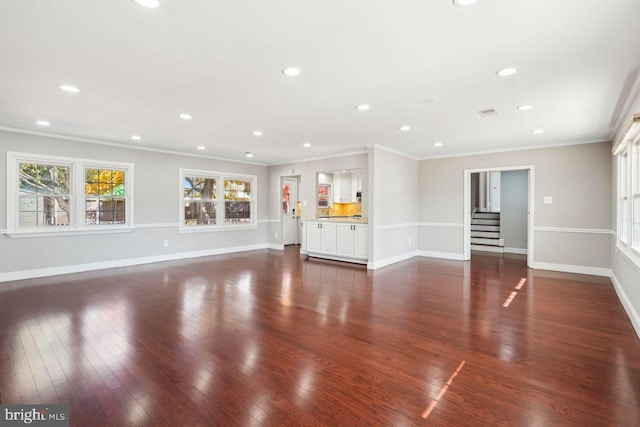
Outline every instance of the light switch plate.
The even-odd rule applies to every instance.
[[[544,196],[544,204],[552,204],[553,202],[553,197],[551,196]]]

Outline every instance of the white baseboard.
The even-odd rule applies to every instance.
[[[412,258],[417,256],[417,251],[408,252],[403,254],[398,255],[374,262],[370,261],[367,264],[367,268],[372,270],[380,268],[399,262]]]
[[[464,260],[463,254],[443,252],[429,251],[420,250],[417,255],[423,257],[428,257],[445,259],[454,260]]]
[[[528,254],[528,250],[526,249],[516,248],[512,248],[504,247],[504,253],[519,254],[524,254],[524,255]]]
[[[162,255],[134,258],[123,259],[108,261],[56,267],[0,273],[0,282],[3,282],[35,278],[105,269],[131,266],[159,262],[193,258],[254,250],[269,248],[267,244],[257,244],[253,245],[185,252],[181,252]]]
[[[632,304],[621,285],[614,273],[611,270],[610,278],[613,284],[618,297],[626,312],[639,339],[640,339],[640,315],[635,309]]]
[[[598,276],[611,277],[611,269],[606,268],[602,268],[582,266],[559,264],[536,262],[534,261],[530,267],[534,269],[548,270],[553,271],[572,273],[591,275]]]
[[[268,244],[267,247],[268,249],[281,250],[283,251],[284,249],[284,245],[280,244]]]

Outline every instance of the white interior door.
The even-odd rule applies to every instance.
[[[283,227],[283,245],[298,244],[297,233],[297,218],[296,213],[297,191],[297,180],[294,178],[283,178],[281,196]]]

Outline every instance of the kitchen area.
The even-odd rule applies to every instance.
[[[368,260],[368,224],[366,216],[363,216],[363,184],[362,170],[358,169],[343,170],[320,172],[316,174],[317,184],[316,203],[317,211],[315,220],[306,220],[303,227],[305,231],[306,250],[309,257],[315,257],[361,264],[366,264]]]

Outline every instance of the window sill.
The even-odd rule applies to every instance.
[[[126,227],[108,228],[73,230],[63,230],[43,231],[39,230],[35,231],[22,231],[4,232],[8,237],[14,239],[31,238],[54,237],[82,236],[87,235],[116,234],[133,232],[133,226],[128,226]]]
[[[184,234],[215,232],[225,231],[244,230],[257,229],[257,223],[249,223],[251,224],[233,225],[227,225],[205,226],[196,226],[184,227],[186,226],[179,227],[179,233]]]
[[[640,252],[638,249],[631,247],[624,247],[620,245],[616,245],[617,252],[633,266],[638,273],[640,273]]]

